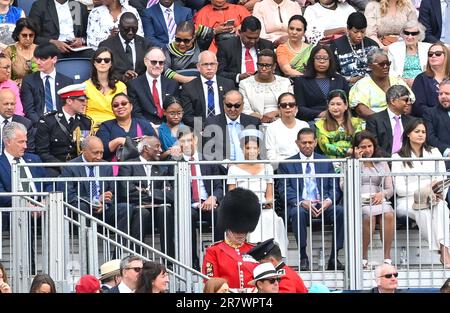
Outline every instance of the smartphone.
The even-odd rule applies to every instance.
[[[225,23],[225,26],[234,26],[234,19],[229,19],[231,20],[227,20]]]
[[[322,203],[316,203],[315,206],[316,209],[321,209],[322,207]]]

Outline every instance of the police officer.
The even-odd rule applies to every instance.
[[[260,215],[260,204],[257,196],[251,191],[240,188],[237,188],[227,193],[222,202],[218,212],[218,224],[225,230],[225,240],[217,242],[211,245],[206,251],[202,269],[203,273],[210,277],[219,277],[227,279],[230,289],[235,289],[235,292],[248,292],[254,289],[249,283],[253,278],[253,270],[258,263],[251,257],[245,254],[256,245],[245,242],[247,234],[255,229]]]
[[[36,135],[36,152],[44,162],[66,162],[76,157],[81,153],[80,144],[81,140],[91,134],[92,124],[92,120],[88,117],[84,115],[87,98],[85,94],[85,84],[77,84],[67,86],[59,90],[58,94],[64,102],[61,111],[53,111],[44,115],[39,119]],[[61,168],[57,168],[50,168],[49,172],[51,176],[58,176]]]
[[[282,261],[282,256],[281,251],[278,245],[274,241],[274,237],[259,244],[247,253],[247,254],[252,256],[256,260],[262,263],[266,263],[270,262],[274,266],[280,276],[281,274],[281,280],[279,284],[279,293],[308,293],[308,290],[305,286],[303,281],[297,272],[296,272],[288,266]]]

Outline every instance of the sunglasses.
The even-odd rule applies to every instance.
[[[230,109],[234,107],[235,109],[239,109],[241,106],[241,104],[239,103],[225,103],[225,106]]]
[[[265,279],[271,284],[275,284],[275,282],[278,282],[279,283],[281,279],[279,278],[272,278],[270,279]]]
[[[149,62],[150,62],[152,66],[156,66],[158,64],[159,66],[163,66],[165,61],[149,60]]]
[[[124,269],[132,269],[137,273],[138,273],[143,269],[140,267],[128,267]]]
[[[420,34],[420,31],[414,31],[412,32],[404,30],[403,33],[405,36],[416,36]]]
[[[296,107],[296,103],[294,102],[289,102],[285,103],[281,103],[280,102],[279,107],[283,109],[290,108],[294,108]]]
[[[404,101],[408,103],[412,101],[411,100],[409,96],[402,96],[396,99]]]
[[[36,35],[34,34],[28,34],[22,33],[19,35],[23,38],[32,38]]]
[[[111,58],[103,58],[97,57],[99,58],[95,58],[94,61],[99,64],[103,62],[102,61],[106,64],[109,64],[111,62]]]
[[[124,27],[122,28],[125,33],[129,33],[131,30],[133,33],[137,33],[138,29],[138,27]]]
[[[391,274],[386,274],[378,277],[381,277],[379,278],[383,277],[387,279],[393,278],[392,277],[393,275],[396,279],[398,277],[398,273],[389,273]]]
[[[175,42],[178,43],[183,43],[187,45],[188,44],[193,40],[193,38],[187,39],[187,38],[185,39],[177,37],[175,37]]]
[[[434,55],[438,57],[439,57],[444,54],[444,51],[431,51],[429,52],[428,53],[428,57],[433,57]]]
[[[125,107],[130,103],[127,101],[123,101],[121,102],[116,102],[112,104],[113,109],[114,108],[118,108],[119,106],[124,107]]]
[[[262,68],[266,68],[268,69],[272,67],[274,65],[272,64],[260,63],[256,63],[258,67]]]
[[[383,68],[384,67],[389,67],[391,65],[391,61],[386,61],[378,63],[374,62],[373,64],[375,64]]]
[[[328,56],[314,56],[314,60],[321,61],[326,61],[330,60],[330,57]]]

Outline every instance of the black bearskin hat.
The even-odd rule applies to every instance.
[[[258,197],[252,191],[241,188],[237,188],[228,192],[224,198],[219,208],[218,215],[218,221],[220,229],[225,230],[230,230],[239,233],[248,233],[253,231],[256,227],[260,216],[261,210]]]

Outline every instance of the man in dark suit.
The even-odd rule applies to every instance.
[[[287,178],[279,184],[279,192],[286,197],[287,207],[292,224],[292,229],[300,248],[300,270],[310,270],[310,263],[306,252],[307,240],[307,228],[310,218],[315,219],[323,219],[325,223],[334,224],[336,237],[333,241],[331,252],[327,268],[329,270],[341,270],[345,269],[338,259],[338,251],[343,247],[344,235],[344,219],[343,208],[334,201],[338,198],[339,191],[338,182],[333,179],[328,177],[322,178],[316,178],[315,174],[330,174],[335,173],[334,168],[331,162],[321,163],[317,163],[309,162],[318,159],[327,159],[323,156],[314,152],[317,142],[314,131],[309,128],[304,128],[299,131],[296,142],[301,152],[289,158],[289,160],[303,160],[308,162],[302,163],[283,163],[279,165],[278,174],[300,174],[300,178]],[[312,175],[305,178],[303,174]]]
[[[239,91],[235,90],[231,90],[225,94],[223,102],[223,108],[224,112],[219,115],[209,117],[206,121],[203,133],[203,154],[207,160],[222,160],[226,159],[234,161],[244,160],[243,154],[239,139],[239,135],[244,128],[253,128],[258,129],[262,123],[258,118],[242,113],[244,104],[243,97]],[[226,174],[226,170],[222,173]]]
[[[144,74],[146,69],[144,62],[144,56],[150,46],[147,40],[137,34],[138,26],[138,21],[135,15],[130,12],[126,12],[121,15],[119,22],[119,33],[103,41],[99,45],[99,47],[107,47],[114,53],[114,74],[122,80],[126,82],[127,80],[135,78],[139,75]],[[127,52],[127,44],[129,44],[131,51],[131,58]]]
[[[46,114],[40,118],[36,132],[36,152],[44,162],[66,162],[76,157],[81,153],[80,144],[82,139],[90,134],[93,127],[93,120],[83,114],[86,108],[87,98],[85,94],[85,84],[74,84],[62,88],[58,91],[58,95],[63,99],[63,108],[59,111],[54,111]],[[55,177],[61,173],[60,167],[53,167],[48,169],[50,176]]]
[[[70,78],[57,72],[55,66],[58,58],[59,52],[56,46],[50,43],[45,43],[35,48],[34,55],[39,71],[24,77],[21,88],[21,98],[24,110],[25,116],[33,122],[34,127],[36,127],[40,117],[45,113],[57,110],[61,110],[62,106],[62,101],[57,95],[57,91],[66,86],[73,84],[73,80]]]
[[[199,59],[197,64],[197,68],[200,72],[200,76],[192,81],[181,86],[180,96],[180,100],[183,105],[184,110],[183,121],[186,125],[196,128],[194,121],[198,118],[198,127],[202,127],[208,117],[221,114],[221,108],[223,108],[223,96],[230,90],[236,89],[233,81],[216,75],[217,71],[218,62],[215,54],[209,51],[204,51],[199,54]]]
[[[232,80],[237,84],[242,80],[253,75],[257,67],[256,65],[258,52],[264,49],[269,49],[274,50],[274,46],[271,41],[260,38],[261,26],[261,22],[255,16],[247,16],[242,22],[239,36],[227,40],[219,41],[217,53],[217,58],[219,63],[218,74]]]
[[[160,0],[158,5],[156,4],[145,10],[142,19],[145,37],[149,39],[152,46],[157,46],[161,48],[166,48],[166,45],[174,40],[176,26],[184,21],[191,21],[193,17],[191,9],[182,6],[177,3],[174,4],[174,0]]]
[[[178,83],[175,81],[167,78],[162,74],[164,69],[165,55],[161,48],[156,47],[152,47],[145,56],[144,60],[147,70],[144,75],[139,76],[139,77],[128,82],[128,94],[133,105],[133,111],[132,113],[134,117],[142,117],[159,126],[163,121],[163,110],[162,106],[164,99],[167,95],[175,95],[178,90]]]
[[[73,52],[70,48],[79,48],[86,45],[86,33],[88,17],[87,7],[78,1],[72,0],[56,0],[56,4],[54,0],[38,0],[32,4],[29,17],[37,22],[40,30],[35,40],[35,44],[53,43],[65,57],[90,57],[94,52],[90,49],[78,52]]]
[[[133,293],[137,286],[138,279],[143,267],[143,260],[139,256],[135,255],[131,255],[122,259],[120,263],[120,270],[121,282],[116,286],[111,288],[108,293]]]
[[[91,164],[84,166],[65,166],[62,170],[61,177],[73,178],[58,187],[67,194],[65,201],[87,213],[103,219],[103,212],[106,222],[124,232],[127,232],[127,218],[128,214],[126,204],[119,204],[114,206],[113,193],[116,189],[112,181],[99,181],[94,178],[113,177],[112,166],[97,166]],[[103,162],[103,143],[98,137],[92,136],[88,136],[83,140],[81,146],[83,154],[67,163],[82,162],[88,163]],[[76,181],[77,177],[92,177],[93,181]],[[130,227],[133,231],[133,227],[139,227],[139,225],[134,225],[132,220]]]
[[[0,89],[0,154],[2,154],[3,148],[2,131],[6,124],[10,122],[17,122],[22,124],[26,127],[27,131],[27,147],[26,151],[31,153],[34,152],[34,143],[35,131],[33,127],[32,122],[28,119],[19,115],[14,114],[16,102],[15,94],[11,89],[5,88],[7,89]]]
[[[118,195],[120,202],[128,202],[136,207],[137,212],[142,205],[142,240],[152,224],[150,214],[154,210],[158,229],[160,234],[161,250],[172,257],[175,257],[174,242],[174,211],[173,213],[174,202],[173,181],[154,180],[149,179],[145,180],[138,180],[120,181]],[[141,164],[137,165],[122,165],[119,169],[119,176],[130,177],[144,177],[173,176],[173,172],[168,167],[152,164]],[[161,144],[158,138],[153,136],[144,136],[138,145],[139,157],[128,161],[145,162],[155,162],[160,160]],[[139,234],[133,234],[134,237],[140,238]],[[135,218],[139,219],[139,214],[135,214]]]
[[[419,15],[418,20],[426,27],[424,42],[435,43],[439,41],[445,41],[445,43],[450,44],[450,38],[443,38],[444,30],[450,28],[450,21],[446,20],[446,25],[442,25],[443,21],[442,17],[446,14],[445,9],[443,12],[441,5],[442,1],[438,0],[425,0],[421,2],[419,11]]]
[[[367,119],[366,130],[370,131],[374,135],[377,140],[379,148],[383,156],[389,157],[393,154],[399,151],[402,145],[402,134],[408,123],[413,119],[409,114],[411,110],[411,103],[410,94],[407,88],[402,85],[393,85],[386,91],[386,99],[388,108],[372,115]]]
[[[199,263],[197,251],[196,226],[205,222],[211,225],[214,220],[214,235],[213,240],[215,241],[223,239],[223,233],[216,227],[217,217],[217,208],[219,203],[223,197],[223,185],[221,180],[206,180],[198,178],[202,176],[210,176],[221,175],[220,166],[216,164],[191,164],[191,176],[197,177],[197,179],[193,179],[191,185],[191,198],[192,220],[193,256],[193,263],[195,268],[199,268]],[[182,154],[182,158],[186,161],[200,161],[204,157],[197,151],[198,143],[198,137],[190,127],[183,126],[178,129],[178,140]]]
[[[427,127],[427,140],[430,145],[434,147],[437,147],[444,157],[450,157],[450,78],[446,78],[439,84],[439,95],[438,97],[440,105],[435,107],[432,107],[425,110],[424,117]],[[446,161],[446,165],[447,169],[450,169],[450,161]]]

